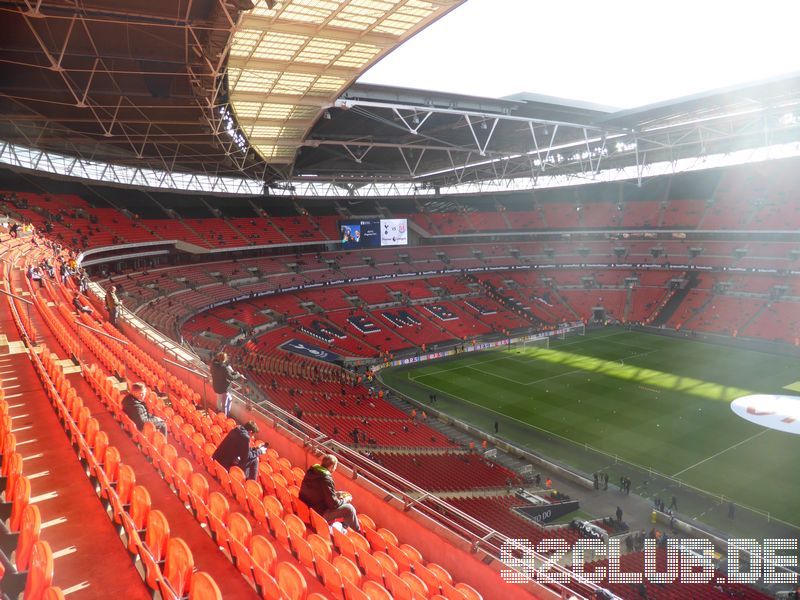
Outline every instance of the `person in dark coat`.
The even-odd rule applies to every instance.
[[[166,435],[167,431],[166,422],[162,419],[156,416],[150,414],[144,401],[147,394],[146,386],[141,382],[136,382],[131,385],[130,392],[123,399],[121,403],[122,410],[132,421],[138,430],[142,430],[145,423],[149,422],[153,424],[157,430]]]
[[[105,298],[105,303],[108,313],[108,320],[112,325],[116,325],[116,320],[119,314],[119,307],[120,301],[117,295],[117,287],[113,284],[107,292]]]
[[[92,314],[93,310],[90,306],[84,305],[79,294],[75,292],[72,302],[77,311],[89,314]]]
[[[233,381],[242,378],[242,375],[235,371],[228,362],[228,355],[224,352],[220,352],[215,357],[211,365],[212,386],[217,398],[217,408],[219,412],[223,412],[227,416],[229,416],[232,398],[230,392],[230,386]]]
[[[221,442],[211,457],[218,462],[227,470],[234,466],[239,466],[245,473],[246,479],[255,480],[258,474],[259,457],[266,453],[267,443],[251,448],[251,439],[260,430],[254,421],[249,421],[243,425],[232,428]]]
[[[360,533],[360,525],[356,511],[351,502],[353,497],[348,493],[336,491],[332,475],[338,465],[338,459],[332,455],[325,455],[320,464],[315,464],[308,469],[301,484],[299,497],[308,507],[314,510],[330,523],[341,519],[344,527],[351,528]]]

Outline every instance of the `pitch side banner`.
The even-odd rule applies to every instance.
[[[280,345],[279,348],[306,357],[333,363],[342,363],[342,356],[324,349],[308,342],[292,339]]]

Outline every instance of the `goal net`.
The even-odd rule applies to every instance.
[[[560,330],[558,338],[563,340],[571,337],[580,336],[585,336],[586,329],[585,324],[581,323],[576,323],[565,327]]]

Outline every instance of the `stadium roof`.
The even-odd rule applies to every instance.
[[[607,169],[644,168],[647,164],[800,141],[800,74],[624,111],[529,94],[493,99],[352,83],[373,62],[464,0],[260,0],[253,5],[247,0],[88,0],[77,7],[68,0],[5,3],[0,9],[4,39],[0,56],[0,140],[94,161],[172,172],[222,176],[238,175],[279,185],[286,180],[325,181],[353,187],[370,182],[410,182],[426,189],[478,181],[560,174],[587,177]]]

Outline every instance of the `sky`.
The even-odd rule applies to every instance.
[[[800,1],[791,0],[672,0],[668,2],[652,0],[469,0],[413,38],[372,67],[359,81],[364,82],[497,98],[523,92],[547,95],[618,108],[632,108],[725,87],[800,72]]]

